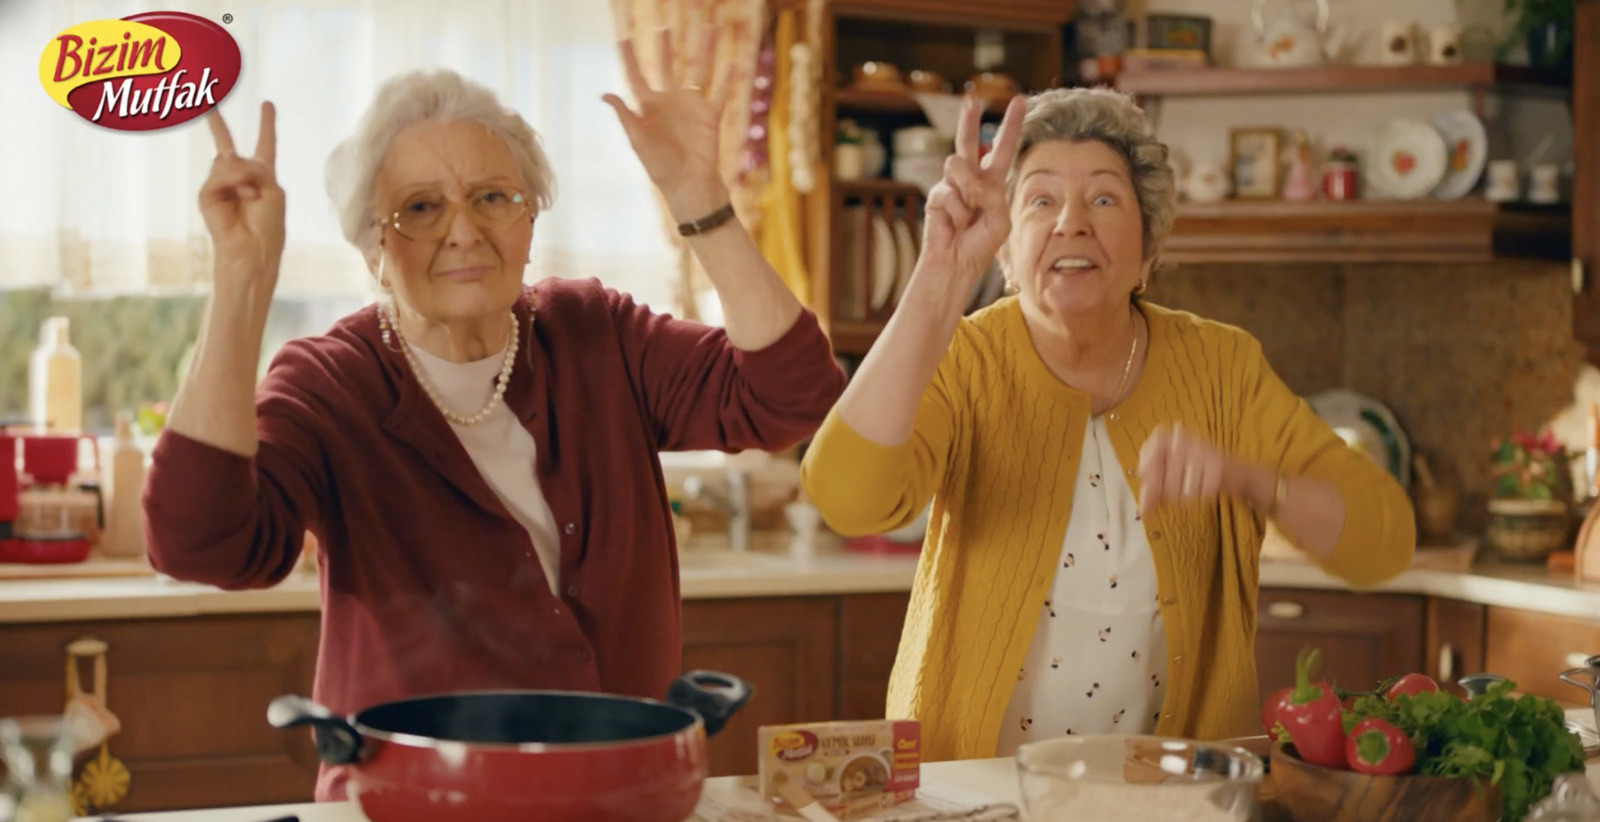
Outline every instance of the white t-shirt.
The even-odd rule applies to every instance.
[[[483,478],[516,520],[526,529],[553,594],[559,596],[560,544],[556,524],[536,475],[536,442],[504,402],[499,402],[483,422],[468,427],[449,423]],[[408,342],[416,362],[445,405],[457,414],[475,414],[491,397],[504,360],[504,349],[483,359],[459,364],[435,356]]]
[[[1155,565],[1135,500],[1115,453],[1103,417],[1092,417],[1087,426],[1070,516],[1052,589],[1043,609],[1001,729],[998,755],[1009,756],[1027,742],[1075,734],[1148,734],[1155,728],[1165,692],[1167,647],[1159,605]]]

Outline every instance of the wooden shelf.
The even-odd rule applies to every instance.
[[[911,92],[873,91],[850,89],[839,89],[831,93],[831,100],[839,111],[884,114],[923,114],[922,110]],[[1003,115],[1008,101],[990,102],[986,113],[994,115]]]
[[[836,354],[862,355],[866,354],[878,336],[882,333],[885,323],[880,321],[863,321],[838,319],[832,322],[829,333]]]
[[[846,197],[888,197],[896,199],[921,200],[926,196],[921,188],[913,184],[882,178],[846,180],[834,180],[833,185],[836,191]]]
[[[1509,258],[1566,260],[1570,254],[1570,209],[1565,205],[1547,206],[1468,199],[1456,201],[1416,200],[1371,200],[1340,202],[1231,201],[1212,204],[1183,204],[1161,256],[1168,262],[1211,263],[1380,262],[1480,263]]]
[[[1283,68],[1216,68],[1124,72],[1117,77],[1116,87],[1130,94],[1160,96],[1244,95],[1278,93],[1329,93],[1386,90],[1390,91],[1427,89],[1513,87],[1566,92],[1573,85],[1571,76],[1560,72],[1488,63],[1466,63],[1450,66],[1416,65],[1395,67],[1342,65]]]

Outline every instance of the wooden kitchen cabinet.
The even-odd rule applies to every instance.
[[[1349,690],[1373,689],[1384,677],[1422,669],[1426,609],[1423,597],[1411,595],[1350,593],[1337,591],[1270,588],[1261,590],[1258,603],[1257,665],[1259,685],[1263,698],[1274,691],[1294,684],[1296,657],[1304,646],[1320,647],[1323,659],[1322,678]]]
[[[709,744],[711,765],[714,776],[757,773],[757,731],[760,726],[833,718],[835,707],[835,658],[837,598],[830,597],[777,598],[686,601],[683,606],[684,670],[706,669],[725,672],[749,681],[755,688],[754,696]]]
[[[888,681],[896,656],[909,602],[909,593],[886,593],[843,597],[840,602],[838,719],[880,719],[885,716]]]
[[[884,717],[888,681],[910,597],[906,592],[833,596],[720,600],[692,600],[684,603],[684,670],[707,669],[724,671],[750,681],[756,689],[753,698],[710,744],[712,775],[749,775],[757,772],[757,729],[763,725]]]
[[[1425,672],[1441,684],[1459,695],[1466,692],[1456,683],[1462,676],[1486,671],[1485,643],[1486,639],[1487,607],[1479,604],[1446,599],[1430,598],[1427,604],[1427,622],[1425,660]]]
[[[0,625],[0,715],[61,712],[65,698],[66,645],[89,636],[107,642],[107,706],[122,722],[122,731],[110,739],[110,753],[125,764],[132,776],[129,795],[111,811],[121,812],[310,801],[318,763],[309,733],[279,731],[266,724],[266,705],[283,693],[311,694],[319,630],[317,613],[15,625]],[[82,663],[85,688],[91,687],[90,664]]]
[[[1577,292],[1574,304],[1574,332],[1578,340],[1586,346],[1588,361],[1600,364],[1600,283],[1595,282],[1600,275],[1600,0],[1580,0],[1575,7],[1575,62],[1572,103],[1575,174],[1572,189],[1572,239],[1574,282]]]
[[[1600,622],[1492,606],[1488,610],[1486,640],[1486,666],[1488,671],[1516,681],[1518,691],[1554,700],[1568,707],[1576,707],[1588,704],[1588,698],[1582,689],[1560,682],[1559,674],[1568,668],[1580,667],[1586,657],[1600,653]]]

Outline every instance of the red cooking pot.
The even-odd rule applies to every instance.
[[[326,764],[350,766],[349,792],[371,822],[681,822],[693,814],[709,769],[705,741],[751,696],[751,685],[725,674],[696,670],[671,683],[666,703],[646,699],[555,691],[515,691],[442,694],[380,704],[343,719],[305,697],[286,695],[272,701],[267,721],[278,729],[313,724],[319,756]]]

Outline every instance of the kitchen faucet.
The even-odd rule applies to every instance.
[[[729,516],[728,534],[731,551],[740,552],[748,551],[751,528],[751,516],[748,475],[746,469],[728,466],[725,470],[727,489],[726,494],[717,492],[708,487],[700,475],[692,473],[683,479],[683,489],[687,498],[708,500]]]

